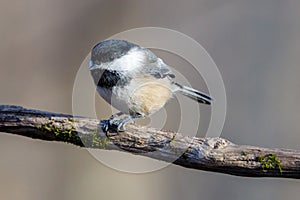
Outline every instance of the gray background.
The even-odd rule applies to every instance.
[[[278,147],[299,149],[300,134],[299,119],[300,109],[298,105],[300,81],[298,77],[300,73],[300,25],[300,1],[294,0],[279,1],[269,0],[201,0],[130,1],[62,0],[2,0],[0,8],[0,93],[0,104],[15,104],[45,110],[64,113],[71,113],[72,88],[77,69],[94,44],[116,33],[132,28],[144,26],[159,26],[180,31],[190,36],[203,45],[210,54],[220,69],[226,86],[228,102],[227,118],[222,136],[236,143],[272,147]],[[141,199],[241,199],[245,200],[262,199],[280,200],[285,199],[298,199],[300,184],[298,180],[244,178],[186,169],[176,166],[170,166],[159,171],[145,174],[129,174],[110,169],[97,161],[85,150],[69,145],[39,141],[0,133],[0,199],[44,200],[51,199]],[[102,101],[97,98],[98,104]]]

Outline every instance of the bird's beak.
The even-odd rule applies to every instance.
[[[94,62],[91,60],[89,62],[89,69],[92,70],[95,68]]]

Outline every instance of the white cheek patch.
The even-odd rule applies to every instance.
[[[133,48],[133,49],[128,52],[128,53],[124,55],[120,58],[114,60],[114,61],[103,63],[99,65],[96,65],[91,59],[89,64],[90,66],[89,70],[96,69],[114,70],[119,71],[129,71],[133,72],[134,70],[142,67],[145,63],[147,59],[145,53],[137,48]]]
[[[145,55],[143,51],[139,50],[137,49],[139,48],[134,48],[131,50],[125,55],[120,58],[117,59],[110,63],[105,63],[101,65],[100,66],[104,65],[103,66],[103,68],[112,70],[129,71],[133,70],[142,66],[144,66],[143,65],[145,61]]]

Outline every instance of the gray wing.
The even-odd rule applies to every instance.
[[[146,62],[143,71],[149,74],[158,79],[167,77],[174,78],[175,78],[175,74],[172,72],[171,68],[167,65],[151,51],[145,48],[143,49],[147,55],[148,60]]]

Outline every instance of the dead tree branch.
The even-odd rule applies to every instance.
[[[222,138],[200,138],[183,136],[178,133],[155,130],[155,129],[132,125],[128,126],[128,130],[125,132],[104,134],[100,127],[104,120],[99,124],[98,119],[90,119],[82,117],[74,117],[70,115],[60,114],[23,108],[19,106],[5,105],[0,105],[0,131],[42,140],[53,141],[60,141],[73,144],[82,147],[124,151],[143,156],[168,162],[188,168],[203,170],[248,177],[269,177],[300,178],[300,152],[296,150],[280,149],[271,149],[252,146],[238,145]]]

